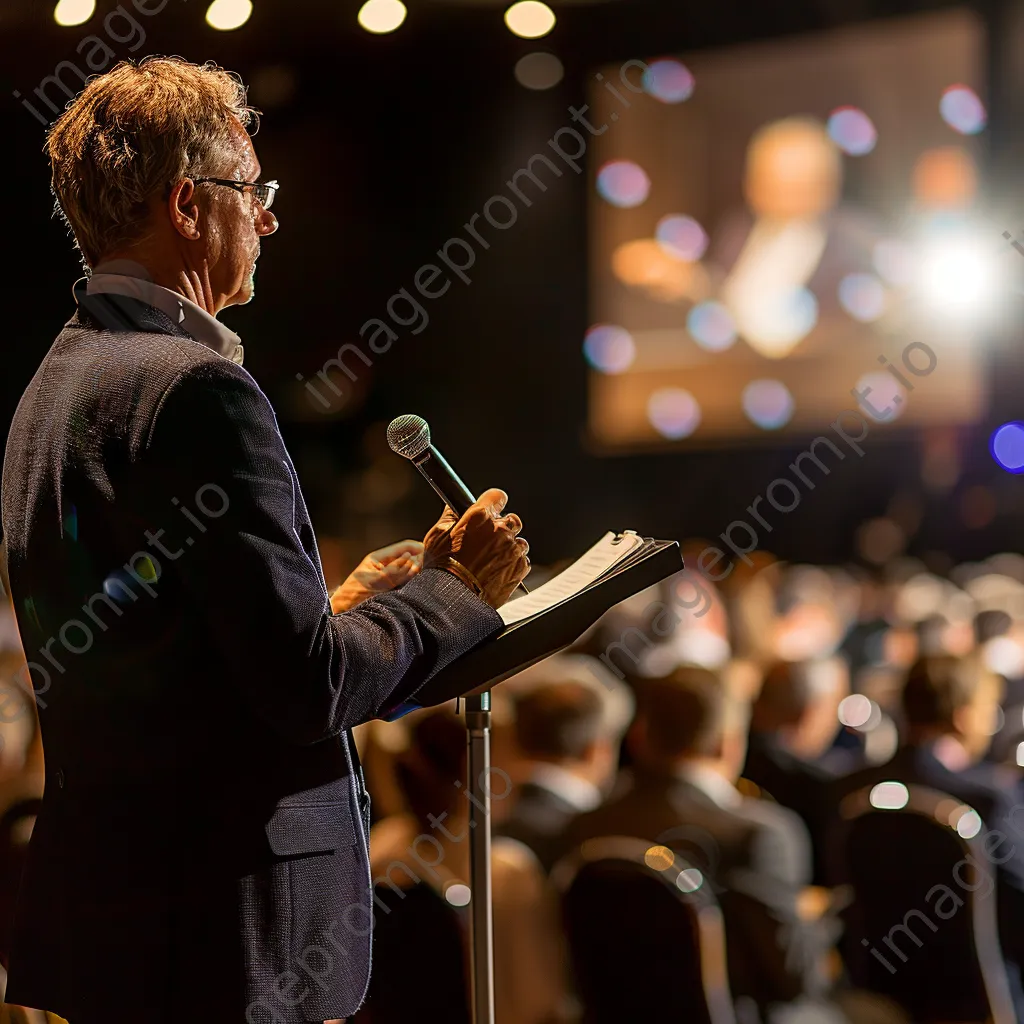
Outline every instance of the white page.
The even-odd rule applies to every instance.
[[[615,543],[616,533],[609,532],[574,563],[549,581],[530,593],[510,601],[497,610],[507,626],[544,611],[573,596],[598,579],[620,561],[644,543],[643,538],[633,533],[625,533],[619,541]]]

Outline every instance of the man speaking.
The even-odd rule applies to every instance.
[[[39,708],[48,777],[18,903],[7,1000],[55,1012],[74,1024],[302,1024],[344,1018],[357,1010],[368,985],[373,904],[367,854],[368,802],[349,729],[363,721],[402,713],[431,675],[502,627],[496,611],[529,570],[526,542],[501,490],[490,490],[460,519],[448,510],[422,543],[406,541],[372,554],[333,596],[328,593],[302,492],[268,400],[241,364],[241,345],[215,317],[226,306],[250,301],[261,240],[276,231],[275,182],[264,182],[249,135],[244,86],[222,70],[174,59],[149,59],[96,77],[53,125],[48,137],[54,195],[91,273],[76,293],[78,307],[30,383],[13,421],[3,466],[2,515],[12,596]]]

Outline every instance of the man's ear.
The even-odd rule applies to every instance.
[[[199,208],[197,202],[196,187],[191,179],[185,178],[173,185],[167,201],[167,212],[174,230],[183,237],[191,241],[199,240],[200,235],[199,222]]]

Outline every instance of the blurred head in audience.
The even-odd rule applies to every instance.
[[[454,816],[465,812],[466,802],[455,783],[466,784],[467,735],[465,725],[454,713],[446,709],[432,709],[410,717],[409,746],[396,756],[396,775],[409,810],[426,829],[430,830],[429,816],[439,817],[445,813]]]
[[[917,744],[953,739],[962,749],[968,762],[977,760],[984,754],[998,725],[999,704],[1002,694],[1002,679],[985,669],[977,659],[938,655],[919,659],[910,669],[902,694],[902,708],[907,742]]]
[[[618,764],[620,744],[633,712],[633,700],[629,690],[598,662],[584,655],[555,655],[515,678],[514,725],[515,740],[520,756],[529,762],[555,765],[603,788],[613,779]]]
[[[810,661],[774,663],[767,672],[752,711],[751,731],[774,735],[792,753],[809,761],[819,757],[830,747],[838,729],[838,707],[849,691],[849,674],[845,662],[837,658]]]
[[[687,764],[698,764],[711,769],[731,781],[738,779],[746,756],[749,703],[724,686],[719,674],[704,668],[683,666],[664,678],[644,680],[638,685],[637,714],[629,734],[630,749],[638,765],[660,773],[671,773],[674,769]]]

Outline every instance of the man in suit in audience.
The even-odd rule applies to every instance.
[[[997,914],[1001,942],[1018,1020],[1024,1020],[1024,987],[1020,978],[1024,961],[1024,823],[1013,791],[991,764],[979,764],[997,727],[1002,687],[1001,678],[983,669],[974,659],[939,654],[921,658],[911,667],[902,694],[903,740],[892,760],[839,779],[832,787],[833,806],[837,807],[845,796],[888,780],[927,787],[947,794],[977,811],[986,829],[1001,833],[1006,840],[984,846],[993,863],[982,868],[996,874]],[[935,879],[948,885],[949,879]]]
[[[582,655],[556,655],[518,675],[510,684],[513,689],[514,740],[518,753],[529,767],[525,781],[518,786],[509,816],[495,831],[526,844],[535,854],[548,872],[565,848],[564,828],[573,817],[598,806],[617,769],[621,740],[632,716],[634,703],[630,691],[596,659]]]
[[[610,835],[632,836],[669,846],[701,873],[716,893],[724,916],[730,985],[736,999],[756,1006],[763,1021],[801,1020],[824,1022],[834,1019],[832,1008],[820,1001],[827,987],[822,961],[831,941],[829,924],[802,912],[801,896],[811,877],[810,847],[807,833],[796,813],[770,802],[744,798],[735,787],[745,756],[749,705],[727,692],[717,674],[705,669],[682,667],[666,678],[643,681],[638,690],[638,713],[627,738],[635,763],[625,786],[602,806],[578,818],[568,828],[573,843]]]
[[[750,735],[743,777],[754,783],[780,804],[799,814],[812,839],[815,884],[821,884],[824,877],[824,833],[831,819],[829,786],[835,776],[819,760],[834,738],[838,728],[837,707],[848,692],[849,678],[845,662],[835,658],[800,662],[778,662],[769,669],[752,710]]]

